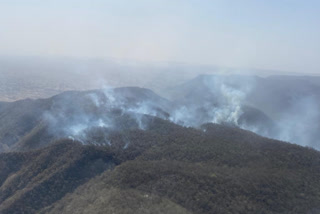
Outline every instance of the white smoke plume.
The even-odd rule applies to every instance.
[[[149,122],[146,116],[151,117],[158,117],[186,127],[200,127],[205,123],[215,123],[236,126],[264,136],[315,148],[320,148],[319,143],[320,114],[318,110],[320,105],[316,96],[293,96],[289,104],[290,108],[278,112],[277,118],[270,116],[268,112],[261,111],[256,103],[252,102],[252,98],[259,89],[258,78],[246,76],[203,76],[198,87],[194,87],[183,99],[179,99],[172,102],[164,99],[147,89],[133,87],[116,89],[110,88],[87,92],[70,92],[56,97],[53,101],[51,110],[44,114],[44,118],[48,122],[50,131],[59,137],[67,137],[85,143],[110,145],[109,132],[131,129],[147,130]],[[263,105],[274,101],[266,96]],[[125,145],[130,145],[130,139],[125,139]]]
[[[55,136],[60,137],[65,137],[82,142],[84,144],[90,143],[96,145],[102,142],[105,145],[110,145],[111,143],[108,137],[109,133],[113,131],[119,131],[129,129],[146,129],[148,126],[148,121],[144,116],[155,116],[166,119],[166,114],[158,107],[166,104],[159,102],[163,101],[147,89],[135,88],[125,88],[119,89],[105,88],[105,89],[86,92],[68,92],[53,98],[53,102],[50,110],[44,113],[43,118],[48,124],[50,133]],[[131,143],[126,139],[125,148]]]
[[[203,78],[203,82],[205,87],[196,92],[190,100],[184,100],[182,106],[180,104],[176,109],[171,112],[171,120],[176,123],[187,126],[199,126],[208,122],[221,124],[222,123],[237,125],[242,113],[242,106],[245,102],[245,99],[251,88],[251,82],[247,81],[247,83],[239,85],[233,79],[226,76],[211,76]]]
[[[275,80],[271,78],[267,79],[251,76],[217,76],[205,75],[200,78],[198,78],[196,84],[191,85],[190,89],[187,93],[184,100],[179,100],[177,106],[170,114],[170,120],[175,123],[185,126],[199,127],[202,123],[214,123],[232,125],[251,131],[263,136],[289,142],[320,149],[320,135],[318,130],[320,130],[320,105],[318,92],[314,86],[301,86],[300,82],[291,81],[285,78],[279,80]]]

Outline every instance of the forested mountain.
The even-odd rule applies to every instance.
[[[63,93],[47,99],[23,100],[10,103],[0,102],[0,213],[161,213],[300,213],[315,214],[320,212],[320,152],[314,149],[263,137],[256,134],[263,131],[268,134],[274,134],[279,127],[275,119],[246,100],[246,86],[249,80],[245,78],[242,85],[230,80],[220,82],[216,78],[204,94],[200,83],[193,92],[183,88],[184,95],[180,94],[181,99],[166,100],[148,89],[133,87],[85,91],[72,91]],[[256,133],[242,129],[254,127]]]
[[[164,120],[155,119],[149,130],[134,130],[123,132],[115,132],[110,135],[111,146],[85,146],[70,140],[61,140],[46,148],[27,152],[4,153],[0,155],[1,177],[1,198],[0,209],[2,213],[103,213],[107,212],[120,213],[265,213],[319,213],[320,187],[320,153],[314,150],[264,138],[247,131],[222,125],[210,124],[203,125],[201,130],[180,127]]]

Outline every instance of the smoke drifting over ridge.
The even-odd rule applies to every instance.
[[[67,92],[55,98],[51,109],[44,114],[44,120],[48,122],[50,132],[59,137],[67,137],[84,143],[101,144],[108,145],[112,144],[109,137],[110,133],[133,129],[148,129],[153,117],[157,117],[183,126],[199,128],[206,123],[215,123],[238,127],[252,131],[263,136],[320,149],[318,140],[319,135],[317,131],[320,126],[320,117],[318,110],[320,105],[315,96],[307,96],[300,91],[294,92],[283,91],[279,90],[277,94],[273,94],[274,90],[278,90],[276,85],[268,94],[263,94],[266,104],[271,102],[278,114],[274,115],[261,107],[261,100],[254,98],[266,92],[263,83],[269,79],[252,76],[242,76],[204,75],[173,89],[170,100],[161,97],[150,90],[136,87],[118,88],[114,89],[110,88],[85,92]],[[283,101],[290,108],[284,107],[275,101],[278,96],[288,99]],[[130,140],[126,139],[129,145]]]
[[[59,137],[67,137],[81,142],[85,144],[90,143],[110,144],[108,136],[110,132],[134,129],[146,129],[151,116],[165,119],[169,116],[160,108],[165,108],[169,105],[166,100],[160,97],[149,90],[135,87],[129,87],[127,88],[119,88],[115,89],[109,88],[85,92],[68,92],[54,97],[52,106],[50,110],[44,113],[43,118],[48,124],[50,134]],[[92,139],[104,137],[103,141],[96,142]]]
[[[320,105],[319,101],[320,93],[319,83],[314,77],[278,77],[262,78],[255,76],[242,76],[232,75],[228,76],[204,75],[176,88],[174,96],[179,100],[177,102],[184,103],[182,110],[176,113],[181,121],[188,121],[183,125],[198,126],[202,123],[210,122],[224,124],[234,125],[244,129],[252,131],[263,136],[267,137],[299,144],[305,146],[309,146],[320,149],[319,134],[320,115],[319,113]]]
[[[306,97],[298,98],[292,102],[292,106],[280,117],[278,122],[279,132],[275,137],[275,138],[286,141],[297,143],[306,146],[316,147],[314,148],[320,149],[319,135],[320,125],[320,116],[319,109],[320,105],[319,101],[313,96]]]
[[[225,123],[238,125],[239,117],[243,114],[241,107],[245,99],[247,93],[251,88],[246,85],[238,85],[238,87],[226,77],[222,76],[216,76],[213,78],[209,78],[203,79],[204,89],[203,91],[195,86],[194,91],[178,103],[179,108],[175,109],[172,113],[172,121],[187,126],[199,126],[205,122],[220,123]]]
[[[157,65],[121,63],[101,61],[75,61],[53,60],[44,61],[38,67],[35,59],[26,64],[19,62],[16,66],[13,59],[2,64],[5,68],[0,81],[0,95],[13,93],[21,97],[39,98],[43,92],[48,97],[66,90],[76,90],[72,92],[66,92],[49,99],[51,108],[43,114],[43,119],[48,125],[50,134],[57,137],[70,137],[88,144],[87,136],[94,136],[93,132],[106,133],[106,143],[110,132],[128,129],[147,129],[150,118],[157,117],[182,126],[199,128],[203,123],[215,123],[238,127],[255,132],[260,135],[319,149],[319,141],[320,137],[318,133],[320,120],[320,77],[314,76],[280,76],[260,77],[252,75],[235,75],[246,71],[234,69],[223,69],[218,67],[194,66],[183,64],[157,64]],[[100,90],[91,90],[95,88],[101,88],[102,85],[110,85]],[[259,71],[248,70],[247,73],[259,73]],[[137,86],[142,88],[133,87],[121,88],[113,87]],[[21,68],[25,68],[25,72],[19,72]],[[202,73],[210,73],[205,75],[198,75]],[[46,71],[40,75],[42,69]],[[28,70],[33,70],[29,75]]]
[[[44,118],[49,124],[50,129],[53,134],[78,140],[84,143],[88,141],[86,136],[89,131],[93,129],[103,129],[109,131],[138,128],[139,129],[148,129],[148,120],[146,116],[157,117],[183,126],[192,127],[199,127],[204,123],[223,123],[231,125],[238,125],[239,118],[243,113],[241,107],[242,103],[245,98],[247,87],[243,91],[236,89],[224,80],[223,76],[214,80],[208,99],[204,102],[195,103],[193,99],[182,101],[184,102],[172,102],[160,97],[147,89],[131,87],[114,89],[110,88],[94,91],[82,94],[78,93],[66,93],[61,96],[57,96],[51,110],[44,113]],[[206,82],[207,86],[211,86],[210,82]]]

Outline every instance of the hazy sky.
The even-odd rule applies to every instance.
[[[320,0],[314,0],[90,0],[0,0],[0,55],[51,55],[79,57],[117,58],[150,61],[171,61],[229,66],[287,70],[305,72],[320,72]]]

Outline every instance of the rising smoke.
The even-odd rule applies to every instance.
[[[315,96],[290,96],[289,103],[290,108],[281,111],[276,117],[268,112],[261,111],[258,104],[252,101],[257,99],[252,99],[261,89],[261,78],[249,76],[201,76],[197,81],[197,87],[192,86],[189,91],[184,88],[188,93],[172,101],[167,100],[146,89],[133,87],[112,89],[112,88],[86,92],[68,92],[54,98],[51,109],[44,114],[44,118],[48,122],[50,132],[59,137],[67,137],[85,143],[111,145],[109,134],[114,131],[137,129],[148,130],[150,117],[157,117],[184,126],[197,128],[206,123],[215,123],[238,127],[252,131],[263,136],[308,146],[318,148],[320,114],[318,113],[319,103]],[[126,146],[130,143],[130,139],[126,139]],[[271,99],[264,102],[272,102]]]
[[[309,96],[305,97],[300,97],[296,98],[291,101],[291,107],[279,118],[278,123],[279,131],[276,136],[269,136],[285,141],[292,142],[300,144],[304,146],[309,146],[320,149],[319,141],[320,133],[319,135],[320,125],[320,117],[319,108],[320,104],[315,96]]]
[[[165,107],[167,104],[165,99],[159,97],[149,90],[132,87],[130,88],[120,88],[116,89],[108,88],[86,92],[67,92],[53,98],[53,102],[50,110],[45,112],[43,116],[44,120],[48,123],[50,135],[61,137],[67,137],[71,139],[79,141],[85,144],[111,144],[108,136],[110,132],[119,131],[134,129],[147,129],[148,125],[148,116],[159,117],[166,120],[168,116],[166,112],[160,109],[160,107]]]

